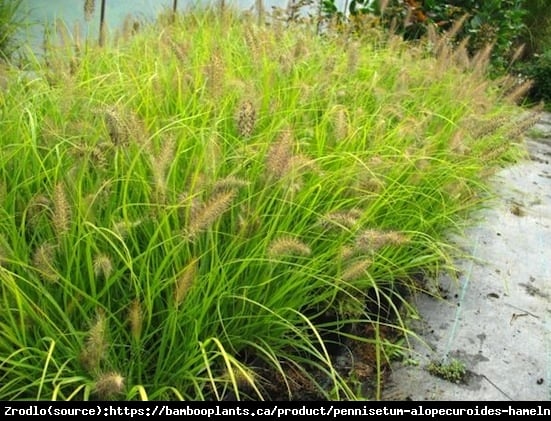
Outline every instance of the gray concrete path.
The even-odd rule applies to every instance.
[[[492,181],[497,197],[490,207],[480,212],[476,224],[461,237],[454,240],[466,253],[475,257],[456,262],[460,272],[459,279],[454,281],[445,276],[439,279],[441,298],[437,299],[427,294],[418,294],[414,299],[421,318],[413,327],[421,340],[412,339],[413,351],[408,361],[394,364],[390,380],[386,385],[383,400],[453,400],[457,401],[526,400],[551,401],[551,114],[546,112],[531,132],[534,138],[526,139],[531,159],[498,172]],[[464,382],[456,383],[441,379],[429,373],[427,367],[431,361],[449,363],[455,360],[465,365],[467,372]]]

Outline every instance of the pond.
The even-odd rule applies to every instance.
[[[45,26],[61,20],[71,29],[78,27],[84,36],[98,36],[101,0],[94,1],[94,12],[87,21],[84,15],[84,0],[22,0],[22,6],[20,11],[31,25],[21,35],[34,51],[41,49]],[[129,15],[144,21],[153,20],[161,11],[173,8],[173,0],[105,0],[105,20],[108,30],[113,31],[120,27]],[[220,0],[199,1],[195,0],[178,0],[178,11],[184,11],[196,6],[218,5]],[[225,4],[245,10],[254,8],[255,0],[225,0]],[[285,7],[289,0],[264,0],[264,6],[268,11],[272,6]]]

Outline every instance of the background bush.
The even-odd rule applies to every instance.
[[[535,102],[542,101],[547,102],[551,101],[551,48],[541,55],[536,55],[530,60],[523,63],[516,67],[520,74],[531,79],[534,82],[529,94],[530,100]]]
[[[551,8],[548,0],[532,0],[525,1],[523,6],[526,11],[524,19],[525,26],[522,36],[522,41],[526,46],[525,57],[529,58],[535,54],[540,54],[547,50],[551,49]]]
[[[428,0],[424,1],[406,0],[373,1],[359,0],[351,0],[348,6],[347,15],[354,16],[370,14],[378,15],[383,26],[399,31],[407,39],[418,39],[426,33],[429,25],[441,31],[446,31],[451,29],[453,25],[465,17],[464,23],[453,31],[458,42],[468,40],[467,45],[471,55],[489,44],[493,45],[493,59],[494,65],[505,67],[518,44],[526,24],[524,19],[528,12],[521,0],[460,0],[452,1]],[[342,16],[335,5],[335,0],[323,0],[322,7],[326,16]]]
[[[361,26],[355,25],[355,30],[365,34],[372,29],[365,24],[365,17],[369,16],[368,22],[379,24],[409,40],[417,40],[424,36],[430,29],[447,35],[455,45],[464,45],[471,57],[489,45],[492,46],[491,71],[493,75],[512,73],[516,76],[533,79],[533,86],[528,95],[532,101],[548,101],[551,97],[550,78],[551,20],[551,8],[546,0],[459,0],[451,1],[429,0],[422,1],[410,0],[352,0],[345,5],[346,10],[339,10],[334,0],[322,0],[321,6],[322,14],[326,18],[334,19],[341,23],[348,21],[356,22],[361,21]]]
[[[15,36],[17,31],[24,25],[24,21],[18,17],[18,12],[21,4],[21,0],[0,0],[0,61],[7,61],[12,57],[13,53],[17,50],[18,44]]]

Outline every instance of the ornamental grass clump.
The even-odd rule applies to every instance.
[[[387,32],[372,38],[340,27],[318,37],[313,20],[278,21],[276,14],[265,16],[270,25],[259,24],[251,16],[228,9],[199,10],[147,26],[115,45],[87,40],[79,48],[78,66],[69,71],[75,38],[64,37],[64,48],[49,47],[45,62],[36,57],[29,65],[36,76],[23,84],[14,73],[0,99],[0,400],[51,400],[110,399],[131,400],[327,399],[344,400],[381,397],[385,368],[397,349],[388,345],[401,338],[406,348],[410,332],[404,320],[415,311],[406,301],[407,290],[424,288],[420,275],[450,269],[454,250],[446,240],[448,233],[465,225],[466,217],[484,202],[485,178],[501,165],[522,155],[521,132],[533,123],[483,73],[487,52],[461,65],[451,45],[426,40],[409,46]],[[355,387],[359,377],[367,388]],[[362,374],[345,367],[361,367]]]

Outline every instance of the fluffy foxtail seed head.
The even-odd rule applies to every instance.
[[[157,156],[150,156],[153,178],[155,192],[158,203],[164,203],[166,202],[168,170],[175,154],[176,144],[173,138],[170,137],[164,141],[161,150]]]
[[[114,398],[122,393],[123,393],[125,385],[124,384],[124,377],[121,376],[120,373],[114,372],[108,372],[100,375],[95,383],[94,392],[100,399],[104,399],[106,400]]]
[[[192,240],[201,232],[207,229],[224,213],[229,209],[236,195],[236,190],[227,190],[214,194],[211,198],[196,209],[192,214],[190,218],[189,225],[185,233],[188,239]]]
[[[250,387],[250,386],[254,386],[256,378],[257,378],[256,374],[253,370],[243,366],[239,367],[233,367],[232,365],[231,372],[227,369],[222,377],[229,381],[234,381],[240,389],[246,389]]]
[[[484,74],[488,68],[493,48],[493,44],[488,44],[483,48],[478,51],[474,56],[471,62],[472,66],[473,73],[478,74]]]
[[[181,274],[176,281],[174,293],[175,305],[177,309],[181,304],[187,295],[196,278],[197,274],[198,264],[198,259],[193,259],[184,269]]]
[[[49,209],[50,209],[51,203],[50,199],[46,195],[42,194],[38,194],[32,197],[27,207],[27,218],[28,228],[34,228],[38,225],[42,215]]]
[[[266,156],[266,171],[269,178],[281,179],[289,172],[291,160],[293,156],[293,136],[291,130],[287,129],[281,132],[275,142],[270,146]]]
[[[94,165],[99,169],[103,169],[107,168],[108,161],[105,152],[105,148],[100,145],[94,145],[89,151],[90,162]]]
[[[358,250],[364,252],[375,252],[385,246],[397,246],[405,244],[409,241],[408,237],[403,233],[396,231],[385,231],[374,229],[368,229],[361,232],[356,238],[355,245]]]
[[[534,84],[534,80],[527,80],[520,83],[513,89],[507,94],[506,98],[509,102],[517,104],[522,101],[530,91]]]
[[[221,97],[224,89],[225,79],[224,80],[225,74],[224,63],[222,58],[219,52],[214,52],[210,59],[209,63],[206,70],[207,78],[207,86],[210,93],[213,99],[217,100]]]
[[[511,65],[516,62],[524,53],[526,48],[526,44],[521,44],[520,46],[516,48],[511,57],[509,61],[509,66],[513,66]]]
[[[278,257],[286,255],[292,255],[309,256],[311,253],[311,249],[304,243],[298,239],[291,236],[286,235],[273,240],[270,244],[267,251],[268,255],[272,257]]]
[[[348,246],[343,246],[341,250],[340,251],[340,256],[339,256],[342,261],[348,260],[353,257],[357,255],[357,251],[354,247]]]
[[[81,361],[85,368],[90,372],[97,372],[99,369],[101,360],[105,358],[108,347],[107,336],[107,321],[103,311],[98,311],[96,315],[96,319],[95,321],[89,330],[85,344],[80,356]]]
[[[353,208],[349,210],[343,211],[338,211],[332,212],[324,216],[320,222],[322,226],[329,227],[343,227],[347,229],[353,228],[359,221],[362,216],[361,210]]]
[[[116,106],[109,106],[111,107],[106,107],[102,110],[103,118],[107,127],[111,141],[114,145],[121,146],[125,146],[129,144],[130,140],[134,140],[148,149],[149,145],[146,141],[147,139],[147,129],[145,125],[136,114],[124,110],[120,107]]]
[[[254,104],[249,100],[244,100],[239,104],[236,116],[236,122],[238,134],[243,137],[250,137],[254,130],[256,122],[256,110]]]
[[[32,264],[39,273],[42,280],[49,282],[55,282],[59,279],[59,275],[52,264],[55,260],[56,246],[50,243],[43,243],[36,249],[32,257]]]
[[[348,117],[346,109],[344,106],[338,106],[335,111],[333,117],[334,132],[336,139],[336,141],[340,141],[345,140],[348,136],[349,132],[349,128]]]
[[[533,111],[535,112],[528,113],[524,116],[518,120],[514,122],[511,128],[508,132],[508,138],[515,140],[521,137],[528,130],[534,126],[539,121],[541,117],[541,113],[538,111]]]
[[[88,23],[90,21],[94,13],[95,9],[95,0],[85,0],[84,5],[84,13],[85,19]]]
[[[122,31],[116,35],[126,41],[131,37],[139,32],[140,28],[140,22],[130,15],[127,15],[123,22]]]
[[[136,227],[143,223],[145,220],[128,221],[124,220],[121,220],[117,222],[113,222],[112,228],[115,233],[119,236],[124,239],[128,237],[129,233]]]
[[[372,262],[370,259],[363,259],[365,260],[360,260],[351,264],[343,270],[341,277],[344,281],[348,281],[348,282],[356,280],[361,278],[365,273],[367,269],[371,266]]]
[[[128,144],[129,138],[130,136],[128,128],[124,120],[119,111],[113,107],[109,107],[104,110],[104,120],[108,129],[110,138],[114,145],[124,145]]]
[[[113,271],[113,265],[111,260],[109,256],[105,254],[101,253],[96,255],[93,261],[93,267],[95,276],[99,278],[108,279]]]
[[[59,238],[66,234],[70,230],[71,210],[65,191],[63,184],[59,183],[54,187],[53,198],[53,207],[54,205],[52,220],[56,236]]]
[[[259,62],[261,55],[259,45],[258,38],[254,32],[251,27],[247,26],[244,34],[245,38],[245,42],[251,53],[252,58],[254,62]]]
[[[230,174],[229,176],[216,180],[213,186],[213,193],[220,193],[218,192],[244,188],[242,187],[247,187],[250,183],[246,180],[237,177]]]
[[[143,315],[141,302],[137,298],[132,301],[129,308],[128,317],[132,336],[135,341],[139,341],[142,332],[143,322]]]

